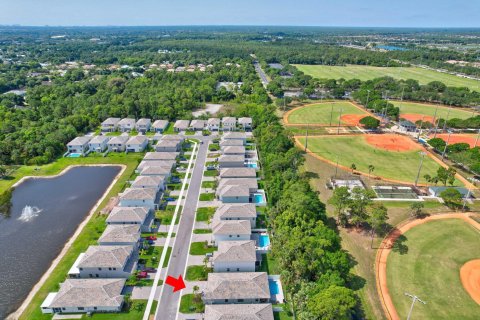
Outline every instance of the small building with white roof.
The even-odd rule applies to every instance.
[[[185,131],[189,128],[190,122],[189,120],[177,120],[174,125],[174,131],[178,132]]]
[[[221,147],[221,153],[225,155],[245,155],[246,151],[245,147],[243,145],[241,146],[227,146]]]
[[[182,142],[179,140],[174,140],[164,139],[162,138],[155,146],[155,151],[160,152],[178,152],[181,150]]]
[[[250,222],[251,228],[255,228],[256,224],[256,219],[257,215],[256,208],[255,204],[251,203],[243,203],[239,204],[229,203],[224,203],[217,208],[214,217],[218,220],[245,220]]]
[[[195,131],[201,131],[207,128],[207,122],[206,120],[196,119],[194,120],[192,120],[190,124],[189,129]]]
[[[207,129],[210,131],[218,131],[220,130],[220,126],[221,122],[219,118],[209,118],[207,122]]]
[[[219,167],[222,168],[234,168],[245,167],[245,156],[243,155],[221,155],[218,159]]]
[[[250,192],[248,186],[236,185],[228,185],[221,188],[217,188],[216,194],[219,200],[225,203],[250,203]]]
[[[98,240],[98,245],[132,245],[136,248],[138,247],[141,233],[141,225],[120,225],[112,224],[108,225]]]
[[[238,123],[243,129],[247,131],[252,129],[253,127],[253,123],[252,118],[248,117],[242,117],[238,119]]]
[[[239,306],[238,304],[214,304],[205,306],[204,320],[226,320],[224,319],[233,320],[274,320],[274,316],[272,306],[271,304],[263,304],[243,304]]]
[[[155,189],[157,192],[166,190],[165,189],[165,183],[166,185],[165,177],[160,175],[156,176],[144,176],[140,175],[135,178],[135,179],[131,184],[131,188],[138,189]]]
[[[219,177],[222,178],[256,178],[256,170],[253,168],[242,167],[240,168],[226,168],[220,169]]]

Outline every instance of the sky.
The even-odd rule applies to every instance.
[[[8,25],[15,24],[37,26],[47,25],[54,26],[104,26],[108,25],[123,26],[205,25],[261,25],[300,26],[338,26],[373,27],[480,27],[480,0],[270,0],[0,0],[0,25]]]

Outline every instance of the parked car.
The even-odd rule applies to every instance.
[[[147,235],[146,240],[157,240],[157,237],[154,235],[150,235],[152,236],[148,236]]]
[[[164,200],[168,201],[174,201],[177,199],[169,197]]]
[[[157,270],[154,268],[148,267],[150,268],[146,268],[142,270],[145,272],[150,273],[155,273]]]
[[[136,279],[144,279],[148,277],[148,273],[144,271],[142,271],[138,273],[136,277],[138,278]]]

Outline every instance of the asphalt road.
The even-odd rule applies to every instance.
[[[208,150],[208,142],[212,137],[199,137],[195,136],[194,138],[199,139],[204,142],[199,147],[195,164],[193,170],[192,177],[190,181],[185,203],[182,211],[182,215],[175,238],[175,241],[172,249],[172,253],[165,278],[169,275],[176,278],[180,275],[185,278],[184,272],[189,252],[189,245],[195,221],[195,215],[197,206],[197,202],[199,197],[205,162]],[[158,305],[155,320],[175,320],[177,315],[180,297],[182,291],[173,292],[173,288],[167,285],[163,290]]]
[[[267,86],[269,82],[267,77],[265,73],[258,62],[254,62],[254,65],[255,69],[260,77],[261,81],[265,88]]]

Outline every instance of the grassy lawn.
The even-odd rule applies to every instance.
[[[214,207],[203,207],[197,209],[196,217],[196,221],[203,221],[205,222],[212,218],[215,212],[216,208]]]
[[[394,105],[400,109],[400,118],[402,114],[420,114],[433,117],[437,108],[436,105],[423,104],[417,103],[395,101],[391,101]],[[449,106],[440,106],[437,111],[436,117],[439,118],[447,119],[447,114],[449,119],[455,118],[464,119],[472,117],[472,112],[464,109],[456,108],[451,108],[449,116]]]
[[[399,152],[393,152],[373,147],[364,140],[364,136],[334,136],[318,138],[312,137],[308,139],[308,148],[317,155],[335,163],[339,154],[338,163],[349,168],[353,162],[356,166],[357,170],[368,173],[368,166],[372,164],[375,168],[373,175],[414,183],[417,174],[420,161],[419,151]],[[424,177],[425,173],[435,177],[439,165],[426,155],[420,177],[419,183],[426,183]],[[300,142],[305,144],[305,139],[301,137]]]
[[[177,135],[178,133],[174,131],[174,123],[169,122],[168,126],[167,127],[164,131],[163,133],[164,135],[166,134]]]
[[[220,145],[217,143],[211,143],[208,147],[209,151],[218,151],[220,149]]]
[[[199,200],[202,201],[213,201],[215,198],[215,194],[213,193],[204,193],[200,194]]]
[[[171,222],[173,218],[175,208],[176,207],[172,205],[168,205],[165,210],[160,210],[156,211],[155,216],[156,218],[161,220],[161,224],[164,225],[169,225]],[[180,219],[180,213],[182,209],[182,205],[181,207],[180,205],[179,212],[177,215],[177,220],[176,218],[175,224],[178,224]]]
[[[471,226],[460,220],[452,219],[440,221],[432,221],[414,228],[405,233],[405,239],[400,247],[407,249],[394,251],[389,255],[387,267],[387,278],[389,290],[400,318],[406,318],[411,304],[411,299],[404,296],[404,292],[413,293],[426,301],[426,305],[416,303],[411,318],[422,319],[478,319],[480,308],[464,289],[460,281],[459,272],[462,265],[470,260],[480,258],[480,233]]]
[[[347,80],[356,78],[363,81],[385,76],[389,76],[398,79],[411,79],[419,81],[420,84],[426,84],[433,81],[442,81],[446,86],[463,87],[467,87],[473,90],[480,91],[480,82],[475,80],[463,78],[448,74],[416,67],[380,67],[355,65],[339,66],[311,65],[294,65],[302,72],[315,78],[321,78],[338,79],[343,78]]]
[[[343,101],[337,101],[333,102],[319,103],[305,106],[295,110],[289,114],[288,119],[289,124],[312,124],[337,125],[339,121],[340,115],[353,114],[363,114],[369,116],[366,112],[358,108],[349,102]],[[333,107],[333,113],[332,110],[332,105]]]
[[[198,294],[194,295],[193,293],[191,294],[187,294],[182,296],[181,298],[179,311],[182,313],[187,313],[185,314],[194,313],[203,313],[205,309],[205,305],[204,305],[202,300],[200,294]]]
[[[47,280],[34,297],[32,301],[21,316],[20,319],[51,319],[51,316],[42,314],[39,307],[49,292],[58,290],[60,282],[65,280],[67,272],[73,264],[80,253],[85,251],[89,245],[95,244],[97,240],[105,228],[105,223],[106,215],[94,214],[75,241]],[[125,187],[126,183],[130,178],[143,155],[143,154],[116,154],[111,154],[107,157],[91,156],[83,158],[62,158],[53,163],[43,166],[39,166],[40,170],[34,170],[35,166],[23,166],[17,169],[13,174],[14,180],[8,180],[8,183],[4,183],[5,179],[0,181],[0,189],[4,190],[20,178],[27,175],[50,175],[57,174],[69,165],[76,164],[125,164],[127,167],[117,182],[112,188],[110,192],[99,206],[99,211],[107,204],[110,198],[118,194]]]
[[[202,265],[198,265],[194,266],[188,266],[185,279],[188,281],[206,281],[208,273],[213,272],[213,268],[206,268]]]
[[[147,300],[132,300],[130,307],[128,310],[117,313],[95,313],[90,316],[85,315],[81,318],[83,319],[106,320],[114,319],[117,320],[138,320],[142,319],[147,304]],[[153,312],[150,313],[152,314],[155,312],[157,301],[154,301],[152,308]]]
[[[256,220],[256,228],[266,228],[267,224],[266,226],[267,219],[265,214],[258,214]]]
[[[274,320],[290,320],[294,318],[288,314],[287,312],[283,311],[279,312],[274,312]]]
[[[194,229],[193,232],[195,234],[208,234],[212,233],[212,230],[210,229]]]
[[[204,171],[204,176],[207,177],[213,177],[218,176],[219,173],[218,170],[208,170]]]
[[[203,181],[201,187],[204,188],[209,188],[214,189],[216,186],[216,182],[214,181]]]
[[[262,254],[262,260],[261,264],[260,269],[259,271],[264,272],[266,272],[271,275],[276,275],[280,274],[280,269],[278,265],[278,263],[271,253],[267,253],[269,254]]]
[[[191,245],[190,250],[190,254],[193,255],[204,255],[208,253],[213,253],[216,249],[215,247],[211,247],[209,246],[204,242],[193,242]]]

